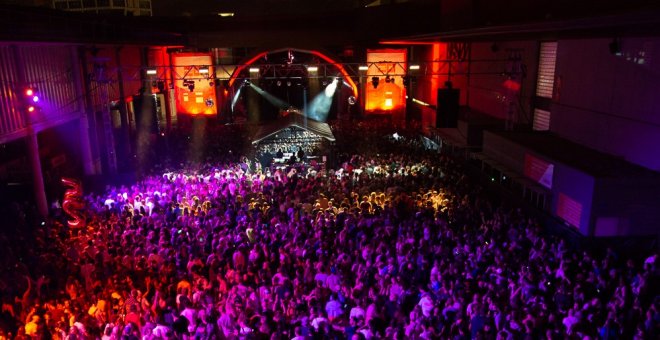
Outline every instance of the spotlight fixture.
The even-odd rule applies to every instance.
[[[26,109],[29,113],[35,112],[38,108],[36,105],[39,101],[38,91],[36,89],[32,88],[27,88],[24,92],[24,98]]]
[[[188,88],[190,92],[193,92],[195,88],[195,84],[194,80],[184,80],[183,83],[184,86]]]
[[[420,65],[414,64],[416,65],[410,65],[409,69],[412,70],[418,70],[420,69]]]
[[[200,67],[199,69],[199,73],[202,74],[209,74],[209,68],[204,66],[205,67]]]
[[[253,68],[249,68],[249,72],[252,73],[259,73],[259,68],[255,67]]]
[[[365,65],[361,65],[360,67],[359,65],[359,70],[362,71],[367,71],[369,67]]]
[[[314,66],[308,66],[307,68],[308,72],[314,72],[318,71],[318,67]]]
[[[150,68],[146,69],[146,75],[157,75],[157,69],[153,68]]]
[[[385,80],[386,83],[390,83],[392,79],[391,79],[389,75],[386,75]]]
[[[379,83],[379,77],[374,76],[373,78],[372,76],[371,82],[373,86],[374,90],[375,89],[378,87]]]
[[[293,83],[289,80],[287,80],[287,84],[286,82],[287,86],[289,86],[289,88],[292,84]]]
[[[276,84],[279,88],[282,84],[281,80],[277,80]]]

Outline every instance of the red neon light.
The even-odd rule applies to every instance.
[[[239,65],[234,71],[229,81],[229,87],[234,86],[233,85],[241,71],[269,53],[276,53],[284,51],[291,50],[299,52],[312,54],[320,58],[338,68],[344,79],[352,88],[353,94],[357,99],[358,95],[358,90],[357,86],[343,66],[329,57],[317,51],[313,51],[298,49],[286,48],[270,51],[265,51],[258,54],[247,61],[243,64]]]

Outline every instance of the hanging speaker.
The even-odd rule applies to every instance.
[[[436,121],[436,127],[441,128],[456,128],[458,123],[459,107],[459,99],[460,93],[459,89],[449,88],[438,89],[437,98]]]

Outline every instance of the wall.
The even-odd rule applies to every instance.
[[[657,180],[633,179],[623,179],[603,178],[596,181],[593,206],[594,236],[642,235],[652,235],[656,237],[660,236],[660,194],[660,185]]]
[[[590,235],[591,210],[594,193],[595,179],[591,176],[566,165],[561,163],[553,162],[555,164],[552,193],[551,211],[554,215],[558,213],[560,193],[565,195],[580,204],[581,208],[580,221],[580,225],[576,226],[583,235]]]
[[[485,113],[501,119],[506,119],[510,101],[515,101],[515,121],[524,123],[530,119],[530,107],[533,94],[534,94],[538,61],[538,54],[539,44],[534,41],[515,41],[513,42],[501,42],[473,43],[471,47],[471,58],[469,85],[460,90],[465,93],[465,103],[470,109]],[[505,72],[515,70],[521,71],[512,79],[520,84],[520,91],[513,91],[505,87],[505,82],[508,78]],[[519,69],[512,69],[516,65],[508,59],[514,52],[509,51],[515,51],[520,57]]]
[[[576,169],[536,153],[525,147],[509,140],[504,137],[485,130],[484,137],[483,152],[489,157],[494,159],[503,166],[521,175],[525,173],[525,155],[530,155],[543,160],[554,165],[554,172],[552,178],[552,186],[550,190],[552,194],[549,210],[553,214],[557,215],[559,206],[559,198],[562,194],[581,205],[581,212],[578,225],[576,226],[582,234],[589,235],[590,231],[592,200],[594,196],[595,181],[594,177]]]
[[[524,173],[524,160],[526,149],[519,145],[499,135],[494,134],[484,130],[483,145],[483,152],[488,156],[494,159],[509,169],[517,173],[522,174]]]
[[[660,46],[660,39],[654,38],[644,39],[621,39],[621,57],[610,52],[611,39],[575,40],[559,41],[556,75],[562,78],[558,99],[552,106],[551,130],[563,137],[603,152],[611,154],[653,170],[660,171],[660,152],[657,146],[660,145],[660,106],[657,102],[657,96],[660,91]]]
[[[25,97],[23,92],[27,86],[36,89],[40,100],[37,104],[38,109],[30,114],[30,119],[36,130],[40,130],[75,118],[75,114],[81,110],[75,89],[72,68],[76,60],[75,51],[70,45],[60,45],[26,44],[13,46],[8,44],[2,44],[0,48],[0,100],[0,144],[21,137],[25,126]],[[25,79],[20,79],[21,72]]]

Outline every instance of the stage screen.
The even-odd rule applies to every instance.
[[[210,54],[184,53],[186,54],[174,54],[173,59],[175,70],[175,82],[176,108],[178,114],[203,115],[213,115],[217,114],[217,107],[215,89],[212,76],[213,72],[211,65],[212,61]],[[208,68],[208,73],[200,73],[201,68]]]

